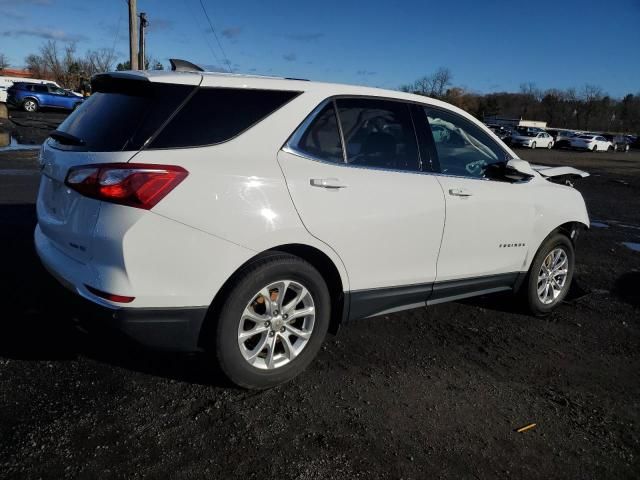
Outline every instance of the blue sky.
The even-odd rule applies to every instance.
[[[581,86],[587,83],[598,85],[613,96],[640,92],[640,0],[526,2],[446,0],[432,1],[397,0],[333,1],[203,0],[226,54],[236,72],[290,76],[392,88],[412,81],[443,66],[452,69],[455,83],[477,92],[516,91],[521,83],[533,82],[540,88]],[[76,40],[79,52],[103,47],[115,49],[122,61],[128,58],[127,22],[127,0],[0,0],[0,53],[7,55],[13,66],[22,66],[25,55],[36,52],[47,39],[63,41]],[[147,51],[168,66],[168,57],[184,58],[206,66],[220,65],[223,55],[211,32],[198,0],[138,0],[138,10],[146,12],[151,25],[148,35]]]

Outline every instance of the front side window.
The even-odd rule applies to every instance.
[[[338,115],[342,128],[346,151],[346,163],[353,165],[407,171],[420,171],[420,162],[416,137],[408,104],[385,100],[352,98],[336,99]]]
[[[498,163],[504,163],[507,159],[506,152],[479,127],[463,117],[440,109],[425,107],[426,113],[433,137],[439,160],[441,172],[450,175],[484,178],[487,166]]]
[[[341,139],[333,102],[329,102],[315,117],[309,126],[300,136],[295,142],[294,148],[304,154],[307,154],[314,158],[325,161],[339,163],[343,163],[343,152]]]
[[[62,88],[54,86],[55,85],[49,85],[49,93],[55,94],[58,95],[65,95],[66,93]]]

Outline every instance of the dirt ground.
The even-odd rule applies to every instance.
[[[401,478],[408,479],[457,478],[636,479],[640,469],[640,255],[622,242],[640,242],[640,154],[517,150],[522,157],[535,163],[577,165],[593,175],[575,185],[584,194],[595,227],[581,237],[577,249],[577,272],[570,298],[549,318],[534,318],[523,313],[510,296],[487,297],[353,322],[329,339],[315,363],[292,383],[259,394],[230,387],[203,358],[146,352],[117,338],[84,334],[73,326],[73,299],[44,272],[33,251],[34,203],[38,177],[34,153],[0,153],[0,289],[5,307],[0,318],[0,478],[269,478],[290,479]],[[538,426],[521,434],[514,430],[532,422]]]

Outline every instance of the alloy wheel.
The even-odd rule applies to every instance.
[[[564,289],[568,275],[569,262],[567,252],[562,248],[556,248],[549,252],[542,263],[540,270],[538,274],[537,289],[538,298],[543,304],[548,305],[554,302]]]
[[[35,111],[37,107],[35,102],[31,100],[27,100],[24,104],[24,109],[28,112],[33,112]]]
[[[316,316],[315,305],[312,296],[305,286],[293,280],[282,280],[267,285],[255,294],[242,313],[238,328],[238,345],[245,360],[253,367],[264,370],[273,370],[288,364],[296,358],[308,344],[312,334]]]

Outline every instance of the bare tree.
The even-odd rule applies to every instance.
[[[114,51],[111,49],[103,48],[101,49],[88,51],[84,60],[86,73],[90,75],[113,70],[116,57]]]
[[[582,87],[579,97],[582,102],[582,115],[585,128],[587,129],[591,128],[592,118],[597,112],[599,104],[604,96],[602,89],[596,85],[587,84]]]
[[[437,98],[442,98],[445,96],[448,89],[452,84],[453,75],[448,68],[440,67],[435,73],[423,77],[419,79],[412,84],[402,86],[400,90],[426,96]]]
[[[26,57],[24,61],[26,68],[34,77],[38,78],[42,78],[47,76],[47,71],[45,66],[44,59],[40,56],[35,54],[31,54]]]
[[[437,98],[441,98],[445,96],[448,88],[452,85],[453,75],[449,68],[440,67],[432,76],[432,95]]]
[[[8,59],[6,55],[2,53],[0,53],[0,71],[2,71],[6,69],[10,65]]]

